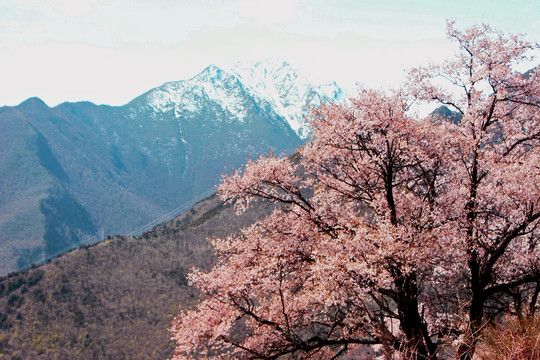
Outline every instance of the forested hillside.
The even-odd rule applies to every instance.
[[[269,212],[269,206],[261,206],[241,216],[235,216],[233,210],[214,196],[195,205],[191,210],[139,237],[113,237],[92,246],[83,246],[43,265],[0,279],[0,359],[36,359],[165,359],[172,354],[173,346],[168,329],[181,304],[186,308],[196,301],[196,291],[187,285],[186,275],[192,267],[208,268],[213,260],[212,251],[206,237],[224,237]]]

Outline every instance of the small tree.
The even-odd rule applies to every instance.
[[[436,359],[440,345],[459,341],[457,355],[465,360],[473,356],[479,332],[490,316],[508,308],[511,298],[517,313],[538,299],[530,287],[540,281],[538,235],[540,212],[540,150],[539,81],[535,72],[528,79],[512,70],[512,62],[521,60],[532,46],[515,36],[505,36],[484,25],[459,33],[450,22],[449,35],[459,43],[456,59],[443,67],[413,69],[408,90],[389,94],[364,89],[346,105],[326,105],[312,115],[313,138],[299,151],[299,161],[271,155],[247,164],[244,172],[225,177],[219,191],[241,211],[259,197],[283,204],[268,217],[243,231],[239,236],[211,241],[220,259],[210,272],[192,272],[190,281],[201,290],[202,300],[195,309],[184,312],[175,320],[172,331],[177,342],[175,359],[189,358],[196,354],[212,358],[267,359],[288,358],[336,358],[362,344],[380,344],[387,358]],[[420,120],[409,114],[409,103],[418,100],[437,100],[460,112],[460,122],[432,119]],[[463,91],[455,96],[433,84],[443,78]]]

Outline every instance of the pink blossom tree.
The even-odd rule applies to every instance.
[[[532,45],[515,36],[506,36],[484,25],[459,32],[449,23],[449,35],[458,45],[457,57],[443,66],[413,69],[408,89],[390,94],[365,90],[345,105],[327,105],[313,112],[311,123],[313,136],[294,159],[270,155],[248,163],[244,171],[225,177],[220,189],[221,196],[242,211],[259,198],[279,203],[271,215],[231,238],[212,240],[219,260],[209,272],[192,271],[191,283],[202,291],[199,306],[183,312],[174,322],[172,330],[177,344],[174,360],[202,356],[213,359],[337,358],[362,345],[379,345],[387,358],[437,359],[442,347],[453,347],[457,357],[471,359],[482,327],[494,316],[510,309],[518,314],[533,313],[538,296],[540,277],[538,236],[540,216],[540,87],[536,72],[527,78],[513,70],[514,62],[524,60]],[[458,111],[460,120],[418,119],[408,110],[412,101],[439,101]],[[459,88],[460,92],[452,91],[446,85]]]

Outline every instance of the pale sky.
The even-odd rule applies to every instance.
[[[99,104],[122,105],[137,96],[165,82],[191,78],[210,64],[227,67],[238,61],[267,58],[285,60],[317,81],[335,81],[345,89],[352,89],[357,82],[369,87],[384,88],[398,85],[403,78],[405,70],[415,65],[441,61],[453,52],[452,44],[445,37],[446,19],[454,19],[459,29],[484,22],[504,31],[523,33],[530,41],[540,41],[540,0],[355,0],[0,0],[0,105],[15,105],[32,96],[40,97],[51,107],[65,101],[91,101]]]

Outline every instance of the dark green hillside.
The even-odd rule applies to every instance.
[[[258,207],[241,216],[235,216],[232,206],[226,206],[214,196],[195,205],[191,210],[139,237],[114,237],[94,245],[81,247],[43,265],[5,277],[0,280],[0,359],[166,359],[173,349],[167,330],[172,319],[179,311],[179,304],[189,306],[196,300],[194,290],[187,286],[186,274],[192,266],[207,268],[212,260],[211,249],[206,237],[221,237],[234,232],[269,211],[268,207]]]
[[[84,238],[84,235],[91,235],[96,234],[97,230],[88,212],[74,199],[65,191],[60,187],[52,189],[48,197],[41,202],[40,209],[45,218],[45,232],[43,237],[45,241],[45,257],[53,257],[69,248],[75,247],[80,243],[79,239]]]
[[[63,185],[71,181],[51,149],[50,144],[40,131],[29,121],[25,113],[14,108],[2,108],[0,112],[0,275],[10,270],[28,266],[32,263],[57,254],[59,249],[73,248],[96,235],[96,229],[90,216],[73,197],[71,192]],[[38,112],[50,110],[47,106],[37,99],[30,99],[20,106]]]

